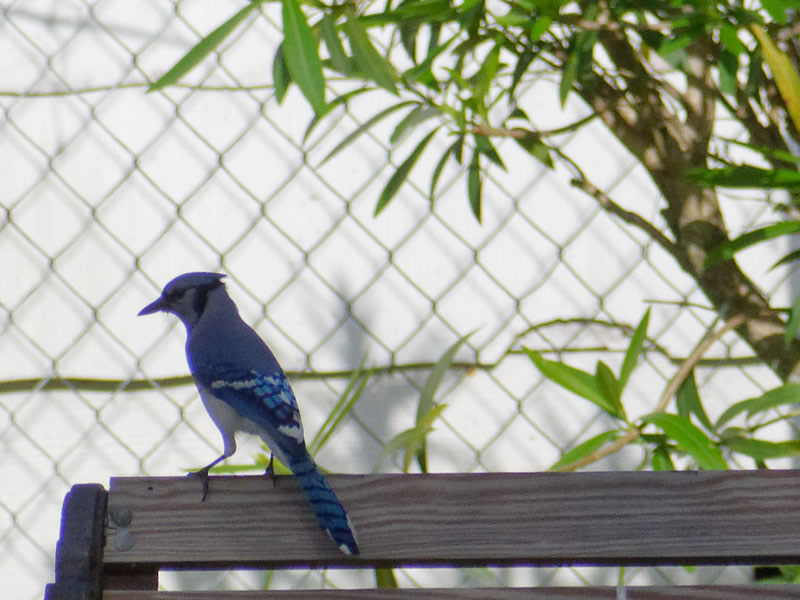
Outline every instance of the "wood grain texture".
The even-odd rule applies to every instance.
[[[509,588],[365,590],[305,590],[283,591],[279,590],[261,591],[165,592],[126,592],[106,591],[102,600],[208,600],[212,598],[216,600],[340,600],[345,597],[351,600],[399,600],[407,598],[411,600],[522,600],[618,600],[617,589],[609,587],[552,587],[548,588]],[[797,586],[781,585],[751,586],[722,586],[630,587],[625,590],[625,600],[787,600],[800,598],[800,590]]]
[[[723,472],[498,473],[480,474],[330,476],[330,481],[354,523],[362,553],[358,558],[343,557],[318,526],[297,483],[290,477],[279,477],[276,485],[264,477],[212,477],[209,498],[201,504],[200,482],[192,478],[142,478],[112,479],[109,495],[109,521],[105,553],[106,568],[154,564],[165,568],[327,566],[519,565],[776,564],[800,562],[800,476],[794,471],[732,471]]]

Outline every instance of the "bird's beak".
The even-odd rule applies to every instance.
[[[138,314],[138,316],[146,315],[165,310],[165,302],[163,297],[160,297],[153,302],[142,309]]]

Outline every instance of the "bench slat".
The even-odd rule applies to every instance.
[[[201,504],[200,482],[192,477],[111,479],[105,562],[110,570],[132,563],[170,568],[204,568],[312,566],[539,565],[578,564],[613,565],[684,564],[779,564],[800,562],[800,476],[794,471],[511,473],[419,475],[335,475],[329,479],[354,523],[363,556],[350,560],[339,552],[318,526],[299,487],[292,477],[279,477],[274,488],[269,477],[213,477],[208,498]]]
[[[340,600],[344,597],[354,600],[398,600],[405,598],[412,600],[517,600],[524,598],[528,600],[616,600],[621,597],[629,600],[787,600],[800,598],[800,587],[789,585],[745,585],[733,586],[628,587],[624,596],[618,596],[616,588],[606,587],[519,588],[439,589],[370,590],[317,590],[271,591],[157,592],[124,592],[106,591],[102,600],[211,600],[314,600]]]

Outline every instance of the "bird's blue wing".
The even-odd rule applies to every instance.
[[[305,453],[304,434],[299,411],[295,397],[288,380],[282,371],[266,374],[253,370],[247,370],[224,364],[211,366],[195,365],[194,375],[198,383],[217,398],[227,403],[241,415],[256,424],[262,431],[272,450],[283,460]]]

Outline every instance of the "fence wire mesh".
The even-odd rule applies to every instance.
[[[417,397],[431,367],[454,341],[471,333],[436,400],[448,404],[429,439],[431,471],[538,470],[547,468],[570,446],[603,428],[603,415],[543,380],[518,350],[524,345],[567,356],[577,366],[591,369],[599,355],[615,365],[628,339],[622,331],[599,322],[635,325],[652,299],[676,302],[654,306],[650,335],[674,357],[650,351],[627,395],[628,413],[647,412],[679,356],[693,346],[714,318],[689,278],[642,234],[616,221],[569,184],[566,172],[548,170],[501,144],[508,172],[493,171],[486,180],[483,225],[469,215],[461,171],[447,170],[431,203],[424,164],[382,217],[371,216],[379,191],[411,145],[390,149],[380,126],[325,163],[331,148],[381,108],[375,101],[355,100],[302,139],[312,115],[296,90],[278,105],[266,75],[280,35],[275,7],[267,4],[185,84],[147,95],[143,81],[152,80],[238,7],[236,2],[3,1],[0,25],[0,157],[2,221],[0,228],[0,547],[0,577],[15,598],[36,598],[51,579],[62,497],[73,483],[119,476],[175,474],[204,464],[220,450],[220,441],[191,384],[160,380],[186,374],[182,328],[169,317],[134,317],[174,275],[191,270],[223,270],[245,319],[257,327],[293,378],[309,436],[317,431],[363,358],[375,372],[347,421],[317,457],[323,467],[344,473],[399,470],[397,455],[379,462],[386,443],[413,423]],[[659,195],[638,165],[598,124],[561,137],[560,149],[586,168],[588,178],[620,203],[659,223]],[[602,568],[402,572],[402,585],[615,582],[618,575]],[[708,365],[698,376],[704,398],[722,404],[754,394],[777,382],[763,367],[745,364],[736,368]],[[526,90],[523,100],[547,129],[588,114],[575,100],[556,112],[557,83],[543,76]],[[271,584],[282,587],[371,585],[369,574],[303,572],[273,575]],[[263,573],[171,575],[199,586],[263,586]],[[786,300],[789,284],[755,252],[744,259],[768,293]],[[764,204],[740,199],[725,208],[730,228],[739,231],[768,216]],[[629,570],[625,581],[674,582],[690,577],[678,569]],[[716,358],[747,357],[748,350],[731,335],[712,350]],[[601,462],[594,468],[635,468],[641,457],[632,449]],[[745,577],[740,571],[709,568],[691,580]],[[235,462],[247,463],[259,447],[254,442],[241,448]]]

